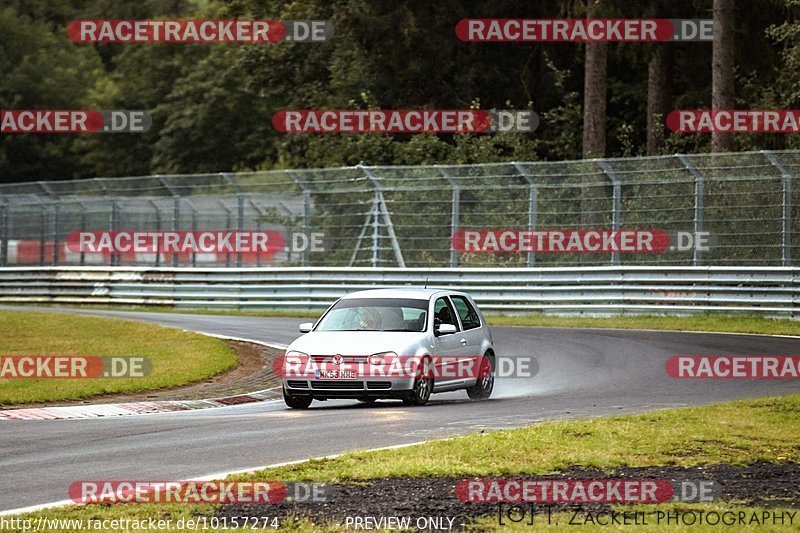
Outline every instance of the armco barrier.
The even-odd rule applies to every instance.
[[[586,268],[401,269],[397,268],[234,268],[62,267],[0,268],[0,303],[39,303],[167,306],[181,308],[256,309],[322,309],[346,293],[362,289],[400,286],[459,289],[470,293],[486,312],[534,312],[612,314],[631,313],[752,312],[776,315],[793,314],[800,298],[800,267],[667,267],[612,266]]]

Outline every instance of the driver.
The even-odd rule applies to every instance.
[[[358,329],[367,330],[379,330],[379,315],[374,309],[362,307],[358,308],[356,316],[358,325]]]

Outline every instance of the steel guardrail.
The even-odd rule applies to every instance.
[[[635,313],[743,312],[770,314],[793,314],[800,300],[800,267],[681,267],[605,266],[564,268],[350,268],[314,267],[266,268],[41,267],[0,267],[0,303],[27,304],[94,304],[226,309],[323,309],[345,293],[369,288],[410,287],[449,288],[469,292],[486,312],[531,312],[611,314]]]

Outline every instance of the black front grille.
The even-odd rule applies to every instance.
[[[391,382],[387,381],[367,381],[367,389],[380,390],[386,390],[391,388]]]
[[[323,380],[315,381],[313,380],[310,382],[313,389],[344,390],[342,389],[359,390],[364,390],[364,381],[340,380]]]
[[[287,383],[290,388],[308,388],[308,384],[306,381],[302,380],[287,380]]]

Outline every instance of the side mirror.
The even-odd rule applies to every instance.
[[[457,329],[455,325],[451,324],[440,324],[436,329],[437,334],[441,335],[452,334],[456,333]]]
[[[301,323],[299,326],[299,331],[302,333],[306,333],[310,332],[313,328],[314,323],[310,322],[305,322],[307,323]]]

